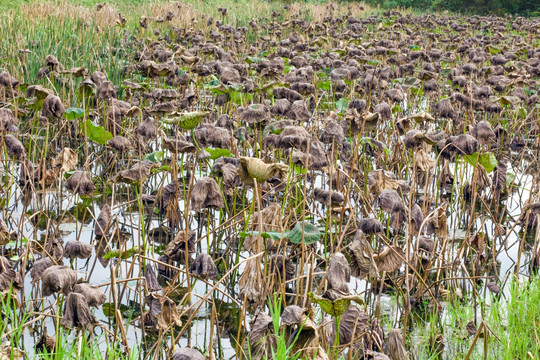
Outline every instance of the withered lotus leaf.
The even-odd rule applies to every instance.
[[[53,168],[54,168],[62,172],[72,171],[76,166],[78,161],[77,155],[72,149],[68,148],[63,148],[53,161]]]
[[[405,210],[405,206],[402,200],[397,191],[393,190],[389,190],[385,189],[386,190],[382,190],[378,198],[379,206],[382,210],[391,213],[397,212]]]
[[[64,310],[64,314],[60,324],[65,327],[70,329],[77,328],[86,329],[87,327],[97,323],[97,320],[91,312],[85,296],[85,295],[79,293],[71,292],[67,297],[67,298]]]
[[[282,232],[282,226],[281,205],[278,203],[273,203],[261,210],[254,212],[250,218],[249,225],[249,229],[253,231],[260,231],[265,232],[267,231]],[[263,247],[263,243],[265,240],[259,235],[248,235],[244,241],[244,250],[252,250],[255,252],[259,252]],[[269,247],[275,246],[277,241],[273,241],[270,239],[266,239],[266,246]]]
[[[179,139],[167,138],[165,135],[162,139],[162,147],[165,149],[170,151],[175,154],[182,153],[191,153],[195,152],[197,148],[193,143]]]
[[[275,352],[277,340],[274,333],[273,320],[271,316],[263,312],[258,312],[253,318],[250,324],[251,329],[248,335],[248,344],[250,353],[254,359],[258,360],[271,358],[272,354]]]
[[[146,282],[146,288],[147,288],[149,292],[160,291],[162,290],[162,287],[159,285],[156,274],[152,265],[147,265],[145,270],[144,275]]]
[[[311,115],[309,111],[306,106],[305,102],[302,100],[298,100],[293,102],[287,113],[287,117],[288,117],[297,121],[308,122],[311,116]]]
[[[42,276],[42,290],[43,296],[48,296],[56,292],[62,292],[65,294],[69,294],[73,289],[73,287],[77,281],[77,272],[65,266],[56,265],[47,268],[43,271]]]
[[[49,95],[50,95],[55,93],[51,90],[40,85],[30,85],[32,86],[28,86],[26,95],[28,96],[26,97],[34,97],[34,96],[41,100],[43,100]]]
[[[194,130],[194,137],[196,141],[199,146],[210,146],[218,148],[226,149],[230,149],[232,140],[232,135],[230,131],[226,128],[209,125],[205,125]]]
[[[281,317],[282,328],[284,328],[286,338],[290,338],[292,336],[296,336],[296,341],[292,346],[292,354],[298,354],[302,359],[325,360],[330,359],[320,343],[320,338],[318,333],[319,327],[313,322],[312,314],[309,310],[301,308],[295,305],[289,305],[283,311]]]
[[[296,325],[300,323],[302,319],[303,314],[304,316],[305,309],[302,308],[296,305],[288,305],[283,311],[281,315],[281,323],[283,326],[287,326]]]
[[[176,235],[173,240],[166,247],[164,253],[168,258],[168,259],[182,263],[186,262],[186,256],[185,252],[187,248],[188,253],[187,256],[190,261],[191,259],[190,255],[195,251],[195,238],[196,234],[194,231],[190,230],[187,231],[187,237],[185,230],[180,230]]]
[[[17,294],[22,287],[23,283],[23,279],[20,273],[11,268],[11,265],[8,259],[0,255],[0,293],[5,294],[12,288],[14,294]]]
[[[43,105],[42,116],[50,118],[60,119],[64,114],[65,108],[60,98],[56,95],[50,94],[44,99]]]
[[[271,113],[276,116],[284,116],[288,113],[290,108],[291,108],[291,102],[284,98],[283,98],[275,101],[275,102],[271,109]]]
[[[466,326],[466,329],[469,336],[475,336],[478,330],[477,329],[474,321],[469,321]]]
[[[102,236],[106,235],[108,231],[111,224],[111,220],[112,216],[111,210],[108,204],[105,204],[102,208],[100,213],[96,220],[94,231],[97,238],[101,238]]]
[[[473,135],[482,143],[486,143],[495,140],[496,136],[489,122],[483,120],[478,122],[475,126],[473,130]]]
[[[296,274],[295,268],[291,260],[286,258],[282,255],[276,255],[271,259],[270,268],[270,273],[277,274],[277,275],[281,281],[286,281],[294,279]]]
[[[506,188],[507,169],[507,165],[505,161],[501,160],[495,168],[494,167],[492,182],[492,188],[495,194],[498,194]]]
[[[468,134],[462,134],[457,136],[450,136],[446,141],[446,146],[449,146],[450,150],[454,151],[459,155],[471,155],[478,150],[478,141],[472,136]]]
[[[162,210],[166,210],[170,205],[174,205],[179,198],[183,198],[183,190],[180,186],[179,181],[175,180],[163,187],[161,195],[159,198],[159,205]]]
[[[405,348],[403,338],[401,332],[397,329],[392,329],[388,335],[388,340],[386,346],[386,353],[391,360],[405,360],[409,359],[408,353]]]
[[[401,188],[401,184],[396,178],[396,177],[393,173],[380,169],[371,171],[368,175],[368,186],[372,193],[378,193],[385,189],[396,190]]]
[[[3,219],[0,219],[0,245],[6,245],[11,239],[11,235],[9,231],[9,229],[7,225]]]
[[[234,128],[234,120],[227,114],[223,114],[218,117],[218,118],[215,123],[215,127],[218,127],[226,129],[231,132]]]
[[[88,75],[87,69],[83,67],[75,67],[67,70],[61,71],[62,74],[70,74],[76,77],[84,77]]]
[[[13,113],[9,108],[0,108],[0,131],[7,131],[18,125],[18,120]]]
[[[152,117],[148,117],[142,122],[134,129],[134,133],[138,136],[139,136],[145,140],[148,140],[156,137],[157,131],[156,121]]]
[[[338,144],[342,144],[345,139],[343,129],[337,122],[333,121],[326,122],[324,130],[321,134],[320,139],[323,143],[327,144],[331,144],[333,143]]]
[[[223,179],[222,184],[224,192],[227,196],[232,196],[236,187],[242,185],[238,175],[238,167],[230,163],[225,163],[220,169]]]
[[[30,275],[33,281],[37,281],[41,279],[43,272],[48,268],[52,266],[54,266],[54,264],[53,260],[48,257],[44,257],[34,262],[34,263],[31,270]]]
[[[49,54],[49,55],[46,56],[45,61],[46,66],[47,66],[52,69],[50,70],[59,71],[62,66],[58,60],[54,55]]]
[[[348,285],[347,285],[350,280],[351,270],[348,262],[344,255],[340,252],[336,252],[332,258],[330,262],[327,270],[324,277],[328,283],[330,288],[339,291],[346,293],[348,292]]]
[[[277,87],[273,89],[273,94],[276,99],[286,98],[289,102],[293,103],[294,101],[301,100],[303,99],[301,94],[294,90],[283,87]]]
[[[104,292],[99,288],[95,286],[85,283],[76,284],[73,288],[74,293],[82,294],[86,300],[88,306],[93,307],[98,307],[102,305],[106,302],[107,298]]]
[[[363,233],[367,234],[371,234],[382,233],[384,230],[382,223],[378,220],[374,218],[367,218],[359,221],[358,226],[359,224],[359,228]]]
[[[345,197],[341,192],[336,191],[324,190],[320,188],[314,188],[312,195],[315,200],[319,202],[328,206],[340,206],[344,203]]]
[[[191,192],[191,209],[196,211],[200,211],[205,208],[222,208],[225,206],[222,194],[218,184],[213,178],[209,177],[203,177],[198,179],[195,183]]]
[[[531,229],[536,228],[540,213],[540,202],[532,202],[529,200],[524,207],[520,216],[518,220],[520,224],[527,227]]]
[[[191,348],[182,348],[177,350],[171,355],[171,360],[206,360],[206,359],[198,350]]]
[[[426,234],[429,235],[434,234],[439,238],[443,239],[447,239],[449,235],[447,217],[446,210],[448,206],[447,204],[441,207],[437,208],[435,212],[429,216],[429,218],[425,220],[426,222]]]
[[[19,83],[19,81],[15,78],[11,76],[9,72],[5,71],[1,71],[3,72],[0,72],[0,86],[2,86],[8,88],[12,88],[16,87]]]
[[[378,269],[381,272],[392,272],[396,270],[399,270],[404,260],[405,255],[403,250],[397,246],[393,245],[391,246],[385,246],[382,251],[378,254],[374,254],[374,259]]]
[[[369,315],[356,306],[352,305],[341,315],[339,329],[339,342],[341,345],[355,343],[358,338],[359,340],[366,330],[369,318]],[[326,326],[327,344],[333,344],[336,336],[336,322],[334,318],[331,323]]]
[[[10,134],[4,136],[4,142],[10,156],[15,158],[18,160],[24,160],[26,157],[26,152],[25,148],[20,140],[19,140],[14,136]]]
[[[152,293],[146,297],[146,302],[150,308],[150,313],[158,330],[168,330],[172,326],[181,326],[182,324],[179,311],[177,305],[168,296],[161,295],[154,293]]]
[[[29,159],[25,159],[21,164],[19,174],[19,183],[21,187],[33,184],[39,181],[39,172],[35,170],[35,166]]]
[[[69,178],[66,182],[65,185],[67,189],[74,193],[82,194],[87,195],[92,195],[95,189],[95,187],[89,175],[82,171],[75,171]]]
[[[261,159],[249,157],[240,157],[240,165],[238,168],[238,175],[243,182],[249,185],[253,185],[256,179],[257,183],[259,183],[266,181],[275,175],[284,178],[289,168],[287,164],[275,163],[267,164]]]
[[[39,351],[46,351],[50,353],[54,351],[56,346],[56,339],[50,335],[48,335],[45,331],[44,334],[41,336],[36,344],[36,350]]]
[[[363,232],[359,230],[356,235],[348,250],[351,260],[350,265],[351,271],[351,275],[362,279],[368,276],[378,276],[378,269],[373,257],[373,250],[370,243],[367,240]]]
[[[139,63],[139,67],[140,71],[147,74],[151,77],[161,77],[173,75],[178,72],[178,67],[174,61],[172,61],[165,63],[157,63],[153,61],[149,60],[144,60]]]
[[[144,160],[135,164],[129,169],[121,171],[112,178],[112,182],[117,183],[124,183],[132,185],[143,183],[150,175],[155,164],[150,161]]]
[[[127,152],[133,149],[133,145],[129,139],[125,137],[121,136],[116,136],[112,138],[107,142],[109,146],[120,153]]]
[[[71,259],[79,258],[80,259],[86,259],[90,258],[92,254],[93,246],[89,244],[79,241],[69,241],[65,243],[64,253],[64,257]]]
[[[488,282],[486,285],[486,286],[492,293],[499,294],[501,290],[500,286],[494,282]]]
[[[379,360],[391,360],[388,356],[383,353],[371,350],[366,350],[365,353],[364,359]]]
[[[190,265],[189,271],[196,276],[203,279],[216,279],[218,275],[218,271],[214,261],[211,256],[205,253],[201,253],[195,258],[194,262]]]
[[[436,160],[432,159],[424,149],[419,149],[414,155],[414,164],[416,168],[425,173],[429,171],[435,167],[437,163]]]
[[[247,262],[243,273],[240,278],[238,283],[240,291],[240,296],[243,297],[245,296],[248,300],[255,302],[259,302],[263,300],[264,292],[264,287],[265,283],[261,267],[261,263],[259,259],[255,258],[250,258]]]
[[[96,99],[99,100],[106,100],[114,98],[116,98],[117,94],[115,89],[113,83],[105,80],[105,81],[100,82],[99,85],[97,82],[97,90]]]
[[[270,112],[268,110],[264,105],[258,104],[254,104],[244,108],[238,108],[239,116],[240,121],[245,122],[251,125],[268,122],[269,116]]]
[[[85,97],[87,98],[93,95],[96,91],[97,87],[95,83],[90,79],[84,79],[79,85],[77,89],[77,90],[81,97]]]
[[[64,245],[63,241],[59,238],[55,236],[49,236],[49,237],[45,245],[45,252],[50,256],[57,262],[61,262],[63,258],[64,250]]]

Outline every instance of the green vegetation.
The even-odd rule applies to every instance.
[[[416,324],[418,327],[412,341],[417,345],[412,353],[417,359],[437,359],[436,348],[433,344],[433,339],[440,335],[445,346],[443,352],[446,357],[458,360],[465,359],[499,359],[503,360],[520,359],[537,359],[540,355],[540,334],[538,328],[540,321],[540,279],[537,275],[529,279],[511,280],[508,289],[506,296],[494,296],[488,293],[486,298],[476,303],[473,299],[462,300],[456,299],[448,303],[445,311],[437,312],[432,309],[420,314]]]
[[[455,13],[470,14],[493,14],[497,15],[512,14],[524,16],[540,16],[540,3],[535,0],[366,0],[367,3],[374,6],[378,5],[382,5],[382,7],[391,8],[399,7],[404,8],[410,8],[419,11],[450,11]]]

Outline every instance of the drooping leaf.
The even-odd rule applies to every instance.
[[[347,108],[349,103],[349,99],[345,98],[341,98],[335,103],[336,109],[337,111],[342,112],[346,111]]]
[[[105,254],[103,257],[106,260],[114,258],[124,260],[132,257],[139,252],[139,248],[140,247],[136,246],[134,247],[124,251],[120,254],[120,250],[113,250]]]
[[[161,121],[167,124],[171,124],[178,125],[182,128],[188,130],[194,129],[204,118],[204,117],[210,113],[207,111],[195,111],[191,112],[187,112],[179,114],[173,115],[173,117],[166,118],[162,118]]]
[[[101,126],[94,124],[90,119],[86,119],[86,129],[88,138],[93,141],[102,145],[105,145],[109,140],[113,138],[113,135],[108,131],[107,131]]]
[[[479,162],[482,166],[483,166],[487,173],[491,173],[494,169],[497,166],[498,162],[495,155],[491,152],[487,152],[480,155]]]
[[[84,110],[81,108],[73,108],[73,107],[65,110],[64,115],[67,119],[68,120],[74,120],[78,118],[82,118],[84,115]]]
[[[491,45],[487,45],[487,49],[490,54],[494,55],[499,53],[503,50],[502,49],[495,47]]]
[[[311,292],[308,292],[308,295],[311,301],[320,305],[322,310],[326,313],[332,316],[339,316],[343,314],[350,306],[352,300],[360,305],[363,305],[364,303],[361,297],[357,295],[350,295],[341,297],[333,301],[316,295]]]
[[[206,151],[210,154],[210,158],[211,160],[215,160],[221,157],[231,157],[233,156],[229,149],[215,148],[205,148]]]
[[[304,244],[308,245],[316,242],[320,240],[321,235],[322,235],[317,226],[313,224],[304,222],[302,226],[302,222],[298,222],[293,229],[287,232],[286,235],[292,243],[298,244],[302,244],[302,237],[304,240]]]
[[[145,159],[155,163],[161,161],[163,158],[163,151],[155,151],[151,153],[145,155]]]

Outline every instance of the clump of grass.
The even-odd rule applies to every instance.
[[[530,279],[512,279],[504,296],[498,297],[488,294],[483,300],[479,300],[476,309],[473,301],[459,300],[451,301],[443,312],[429,311],[424,313],[425,318],[416,322],[417,327],[411,335],[411,342],[420,345],[411,347],[416,358],[421,359],[434,359],[439,357],[430,341],[440,334],[444,340],[444,355],[457,359],[483,359],[487,358],[508,359],[534,359],[540,357],[540,347],[538,327],[540,320],[540,277],[532,275]],[[478,338],[472,330],[476,329],[478,333]]]

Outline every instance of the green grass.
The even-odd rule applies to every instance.
[[[21,354],[34,354],[32,358],[48,360],[69,359],[88,359],[105,360],[110,358],[131,360],[139,358],[139,349],[135,347],[131,349],[129,354],[125,354],[119,343],[104,341],[105,334],[93,337],[83,336],[78,330],[69,331],[59,325],[56,332],[52,329],[48,329],[48,334],[56,339],[56,346],[53,352],[37,352],[25,344],[30,336],[39,336],[45,331],[41,328],[33,328],[34,335],[30,334],[30,326],[39,316],[32,308],[32,302],[28,301],[21,306],[11,291],[0,297],[0,338],[2,342],[0,349],[0,359],[18,359]],[[54,322],[58,324],[61,318],[54,318]]]
[[[510,285],[507,298],[503,297],[499,299],[490,294],[486,294],[488,301],[477,303],[475,327],[479,329],[482,322],[486,324],[487,332],[480,331],[480,335],[473,347],[474,335],[470,336],[466,328],[467,323],[475,320],[475,310],[473,301],[456,301],[448,304],[446,312],[437,314],[436,312],[426,313],[423,325],[419,326],[412,336],[413,342],[419,344],[416,355],[416,359],[433,359],[438,357],[430,348],[429,339],[439,334],[443,334],[445,346],[444,353],[447,359],[466,359],[470,350],[470,359],[536,359],[540,357],[540,339],[537,328],[540,324],[540,277],[536,276],[529,281],[523,279],[521,285],[514,280]],[[484,333],[488,334],[487,338]]]
[[[117,86],[121,80],[124,68],[133,62],[135,46],[129,46],[132,40],[149,38],[152,31],[158,28],[163,34],[168,33],[172,35],[170,24],[148,21],[148,29],[142,29],[139,25],[140,16],[155,17],[164,17],[169,10],[175,14],[171,24],[177,27],[181,27],[206,29],[208,17],[239,27],[249,27],[250,20],[271,19],[274,11],[281,13],[275,20],[284,21],[296,14],[309,21],[318,20],[327,15],[324,3],[313,3],[295,2],[289,11],[283,11],[283,2],[270,2],[255,0],[219,0],[210,2],[199,0],[189,0],[178,3],[170,1],[126,0],[107,1],[105,7],[98,12],[95,5],[103,1],[93,0],[76,0],[48,1],[26,0],[27,1],[0,1],[0,69],[6,69],[14,76],[30,84],[39,84],[50,87],[46,79],[35,81],[38,69],[45,66],[44,59],[49,54],[56,56],[66,69],[81,66],[87,68],[91,73],[97,69],[107,74],[109,79]],[[62,98],[68,98],[70,94],[67,84],[53,84]],[[126,18],[125,24],[120,25],[116,22],[120,13]],[[217,8],[228,8],[228,14],[223,17]],[[341,5],[342,9],[336,10],[336,15],[339,11],[344,12],[345,6]],[[80,80],[73,80],[72,86],[76,86]],[[364,14],[368,15],[370,10],[365,10]],[[28,49],[30,53],[20,52]]]

